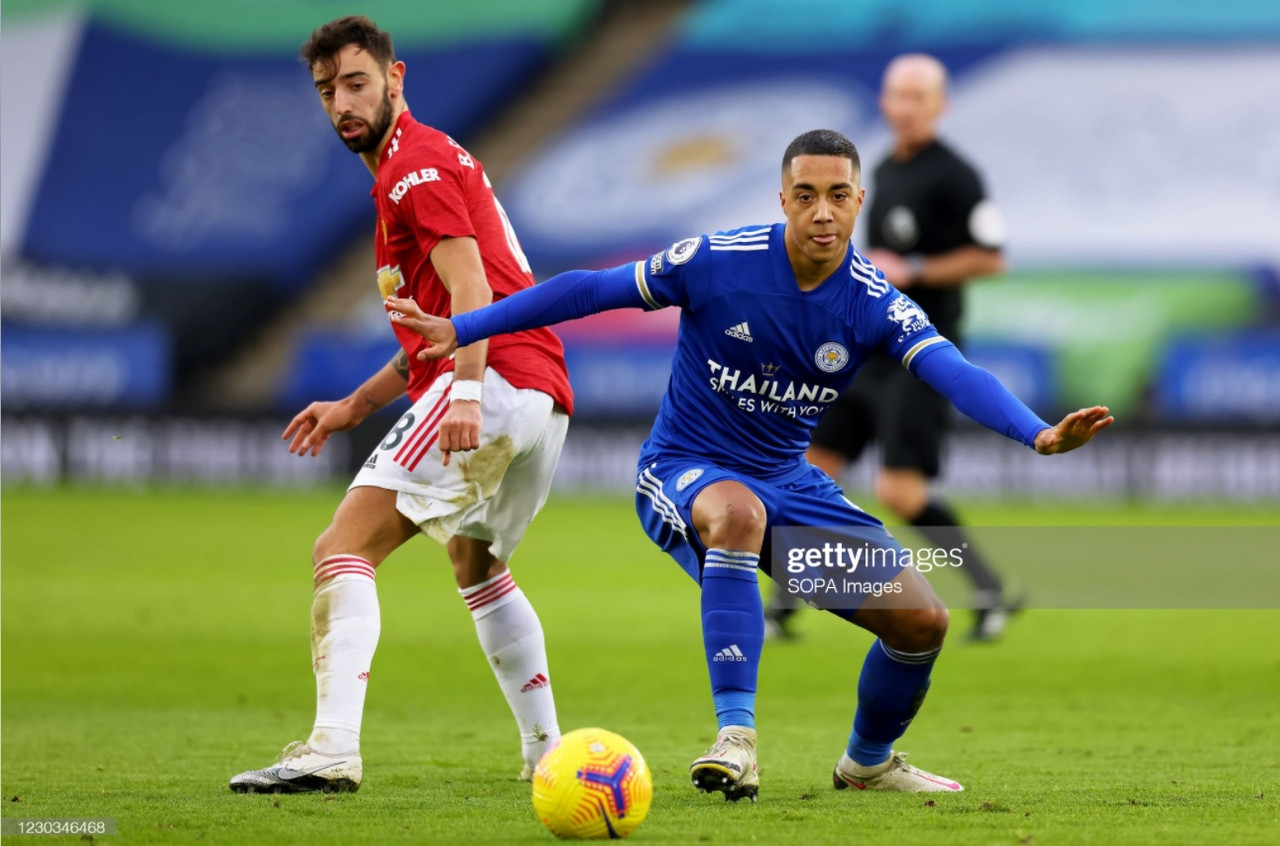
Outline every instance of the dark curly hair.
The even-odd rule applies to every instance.
[[[336,54],[348,45],[354,44],[375,58],[384,70],[396,61],[392,40],[390,34],[378,28],[372,20],[365,16],[353,15],[331,21],[316,29],[300,49],[300,58],[313,70],[318,63],[329,68],[334,65]]]

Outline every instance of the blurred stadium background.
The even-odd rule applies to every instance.
[[[1047,460],[963,422],[954,432],[945,482],[974,526],[1075,526],[1083,559],[1101,526],[1153,526],[1123,577],[1167,584],[1168,526],[1224,526],[1194,536],[1217,544],[1202,578],[1220,579],[1222,559],[1242,559],[1239,525],[1280,525],[1280,4],[1263,0],[913,0],[481,0],[469,4],[414,0],[5,0],[0,16],[0,478],[3,482],[3,817],[110,815],[130,843],[545,841],[511,765],[511,727],[440,552],[424,542],[381,576],[382,634],[364,734],[369,789],[337,801],[241,801],[224,782],[306,728],[314,689],[306,643],[310,548],[351,474],[401,410],[394,407],[307,461],[288,455],[278,434],[306,401],[343,396],[395,351],[375,290],[369,174],[329,130],[296,49],[315,25],[355,10],[394,34],[415,116],[454,135],[486,164],[538,276],[643,257],[689,234],[776,220],[777,160],[791,136],[819,125],[844,130],[873,162],[888,143],[874,101],[884,63],[906,49],[935,52],[953,71],[952,108],[941,129],[978,162],[1010,225],[1010,274],[969,288],[969,351],[1047,417],[1086,403],[1110,403],[1121,421],[1088,449]],[[534,524],[516,567],[545,624],[563,726],[608,725],[637,742],[655,772],[655,810],[637,836],[663,842],[1058,843],[1277,843],[1275,773],[1280,765],[1274,546],[1265,535],[1238,608],[1154,610],[1167,594],[1155,589],[1138,610],[1064,610],[1043,592],[999,646],[947,649],[926,714],[907,738],[924,766],[961,777],[971,789],[946,802],[891,795],[855,804],[827,787],[832,740],[844,738],[864,638],[828,615],[803,615],[800,639],[762,662],[760,718],[769,728],[767,801],[743,809],[689,791],[686,764],[710,728],[695,589],[637,530],[629,505],[636,452],[665,386],[677,314],[616,312],[561,327],[578,402],[553,500]],[[869,505],[869,461],[849,479]]]
[[[570,267],[601,267],[645,256],[689,234],[776,219],[776,159],[793,134],[821,125],[845,131],[873,162],[888,142],[874,100],[886,60],[907,49],[934,52],[953,71],[952,106],[941,130],[978,162],[1010,225],[1010,275],[969,289],[969,352],[1047,417],[1086,403],[1110,403],[1120,422],[1096,447],[1048,463],[968,425],[956,429],[945,484],[958,495],[1055,498],[1092,494],[1170,500],[1280,502],[1280,5],[1242,0],[1205,4],[1141,0],[826,2],[811,0],[492,0],[471,5],[378,0],[357,5],[391,32],[408,67],[408,101],[417,117],[456,136],[486,163],[539,278]],[[395,351],[374,288],[368,172],[333,138],[295,51],[312,27],[348,9],[313,0],[154,3],[147,0],[7,0],[2,15],[2,329],[3,479],[6,486],[72,482],[306,485],[346,478],[400,409],[384,413],[310,462],[290,458],[277,440],[283,423],[308,400],[343,396]],[[560,489],[626,493],[635,455],[664,386],[677,315],[617,312],[562,327],[579,406],[557,482]],[[853,471],[855,487],[870,478],[866,461]]]

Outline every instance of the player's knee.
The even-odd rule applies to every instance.
[[[940,602],[929,607],[914,609],[902,609],[895,614],[891,634],[884,638],[887,644],[897,650],[908,652],[923,652],[938,648],[942,645],[949,625],[949,612]]]
[[[905,478],[902,474],[882,473],[876,477],[874,486],[876,498],[902,519],[911,519],[921,511],[927,503],[928,497],[927,484],[912,478]]]
[[[446,546],[453,568],[456,582],[459,588],[469,588],[494,578],[506,569],[506,563],[492,556],[490,543],[461,536],[454,536]]]
[[[874,492],[877,499],[893,511],[899,513],[899,505],[903,499],[901,487],[896,480],[882,475],[876,475],[874,482]]]
[[[834,480],[838,480],[842,475],[848,460],[843,454],[834,450],[814,444],[810,446],[806,454],[806,458],[809,463],[817,467]]]
[[[377,546],[354,538],[349,532],[344,532],[335,524],[330,524],[317,538],[313,546],[312,560],[313,566],[335,555],[355,556],[366,560],[376,567],[385,559],[389,551],[385,551]]]
[[[339,553],[339,551],[333,548],[332,538],[334,534],[332,524],[317,537],[313,546],[313,550],[312,561],[313,565],[318,564],[326,558]]]
[[[700,535],[707,548],[758,550],[762,547],[767,520],[767,514],[762,503],[753,496],[728,498],[707,514],[705,527],[700,527]]]

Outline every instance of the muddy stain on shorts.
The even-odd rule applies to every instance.
[[[516,453],[514,442],[510,436],[503,434],[493,441],[466,455],[460,468],[464,479],[468,483],[468,490],[452,502],[457,505],[470,505],[482,499],[488,499],[494,495]]]

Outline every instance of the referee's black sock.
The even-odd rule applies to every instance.
[[[917,516],[909,522],[936,547],[947,549],[960,548],[967,543],[961,569],[969,577],[977,591],[989,593],[997,604],[1002,594],[1001,580],[988,565],[983,557],[976,549],[960,526],[957,516],[946,503],[938,499],[931,499]]]

